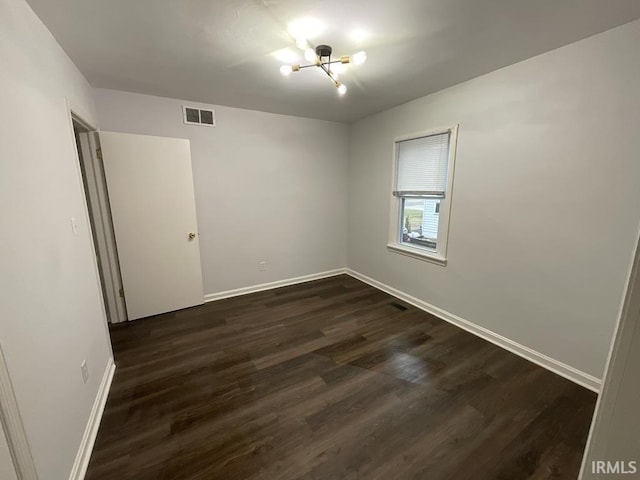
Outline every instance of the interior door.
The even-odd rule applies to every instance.
[[[204,299],[189,140],[108,132],[99,132],[103,161],[128,317],[131,320],[202,304]]]

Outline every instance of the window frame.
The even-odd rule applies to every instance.
[[[387,247],[389,251],[401,254],[443,266],[447,265],[447,251],[451,211],[457,144],[458,124],[445,127],[398,136],[394,138],[392,179],[391,186],[391,203],[389,225],[389,237]],[[396,196],[392,194],[396,189],[399,163],[398,152],[398,143],[401,142],[445,133],[449,133],[449,149],[447,163],[447,179],[444,197],[440,199],[438,226],[438,236],[435,250],[417,246],[411,246],[401,242],[403,225],[402,204],[403,198],[412,198],[408,196]]]

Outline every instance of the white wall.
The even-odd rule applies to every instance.
[[[640,20],[503,69],[359,121],[353,126],[350,146],[348,267],[591,375],[601,377],[639,221],[640,137]],[[390,252],[387,247],[394,136],[460,123],[447,266],[443,267]]]
[[[101,89],[95,89],[95,99],[102,130],[190,139],[191,147],[205,293],[209,294],[341,268],[346,265],[346,192],[348,129],[344,124],[260,112]],[[215,109],[217,127],[185,125],[182,120],[182,104]],[[267,261],[267,271],[259,272],[259,261]]]
[[[48,480],[68,479],[99,385],[111,355],[88,224],[79,170],[66,100],[86,120],[96,122],[90,86],[23,0],[0,0],[0,152],[0,338],[39,477]],[[84,385],[79,367],[83,359],[87,360],[91,379]],[[79,222],[79,236],[73,236],[70,225],[71,216]]]

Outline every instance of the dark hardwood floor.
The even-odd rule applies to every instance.
[[[111,329],[117,369],[86,478],[92,479],[206,479],[403,480],[576,479],[596,398],[596,394],[348,276],[342,276],[216,302],[185,310],[129,323]]]

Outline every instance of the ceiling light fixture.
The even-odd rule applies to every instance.
[[[304,44],[299,38],[296,43],[301,49],[303,44],[305,47],[305,58],[311,63],[307,65],[283,65],[280,69],[280,73],[284,76],[288,76],[293,72],[297,72],[304,68],[315,67],[321,68],[328,76],[337,88],[338,94],[343,95],[347,92],[347,86],[339,81],[337,73],[342,70],[343,65],[351,63],[359,65],[365,62],[367,57],[365,52],[361,51],[351,56],[343,56],[335,60],[331,60],[332,51],[332,47],[327,45],[320,45],[313,50],[305,40]]]

